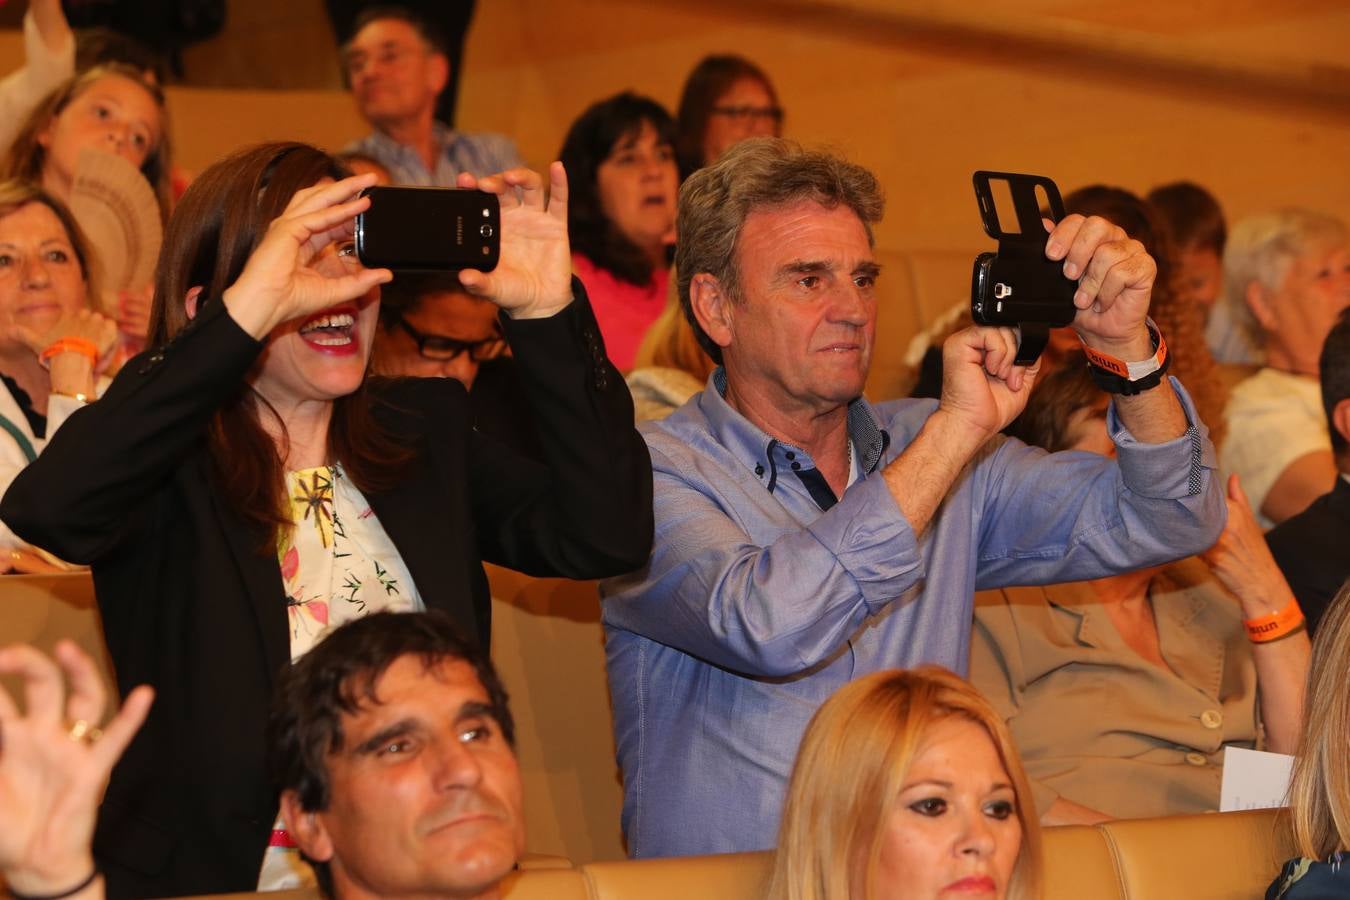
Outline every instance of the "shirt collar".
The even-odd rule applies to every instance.
[[[399,155],[416,154],[412,146],[402,144],[380,130],[376,129],[369,135],[369,140],[382,152]],[[432,126],[433,137],[439,150],[439,155],[444,156],[461,138],[461,134],[438,121],[433,121]]]
[[[698,402],[712,435],[720,445],[726,448],[747,465],[771,492],[775,487],[779,468],[799,461],[806,465],[810,459],[804,450],[776,439],[762,431],[729,405],[725,399],[727,382],[724,368],[719,366],[711,374]],[[876,469],[890,443],[889,434],[882,428],[876,411],[865,398],[859,397],[848,404],[848,434],[858,458],[859,478],[866,477]]]

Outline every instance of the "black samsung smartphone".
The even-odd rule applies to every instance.
[[[971,297],[971,315],[978,324],[1019,327],[1021,335],[1016,362],[1025,366],[1035,361],[1047,342],[1049,328],[1071,325],[1078,311],[1072,302],[1078,283],[1064,276],[1062,263],[1045,257],[1048,235],[1042,223],[1042,215],[1056,222],[1064,216],[1063,202],[1056,184],[1049,177],[1014,173],[977,171],[972,178],[986,234],[999,241],[998,253],[982,253],[975,259]],[[1004,204],[999,204],[993,185],[1002,181],[1008,185]]]
[[[371,199],[370,207],[356,217],[355,239],[358,258],[367,268],[387,268],[398,271],[440,271],[466,269],[490,271],[498,264],[500,249],[500,208],[496,195],[475,190],[417,187],[377,187],[362,192]]]

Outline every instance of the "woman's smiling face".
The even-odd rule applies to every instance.
[[[356,391],[366,375],[379,312],[379,289],[375,288],[362,297],[278,326],[268,337],[266,348],[249,379],[254,389],[277,409],[288,408],[307,401],[320,400],[331,401]],[[307,264],[310,268],[328,277],[342,277],[360,266],[352,240],[330,243]]]

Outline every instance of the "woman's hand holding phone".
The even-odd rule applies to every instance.
[[[542,174],[521,168],[479,179],[464,172],[458,178],[457,187],[484,191],[496,195],[500,204],[500,254],[497,266],[489,272],[466,269],[460,271],[459,280],[469,292],[492,301],[514,318],[541,318],[553,315],[572,301],[571,281],[572,267],[567,228],[567,178],[561,162],[555,162],[550,165],[547,191]]]
[[[355,265],[341,276],[326,275],[313,265],[321,253],[331,244],[352,241],[355,216],[369,206],[369,199],[358,195],[376,182],[376,175],[364,174],[334,182],[324,181],[297,192],[281,215],[271,223],[235,283],[225,290],[222,299],[235,322],[253,337],[262,340],[279,324],[357,298],[394,277],[388,269],[366,269]]]

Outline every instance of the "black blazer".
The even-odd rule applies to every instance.
[[[116,768],[101,811],[94,845],[114,897],[146,897],[253,890],[278,803],[266,773],[264,730],[274,676],[290,658],[286,602],[276,555],[258,552],[267,536],[251,531],[216,491],[205,449],[204,431],[215,409],[237,390],[263,346],[243,332],[217,302],[167,346],[131,359],[99,402],[73,415],[40,457],[16,479],[0,505],[0,515],[22,537],[71,561],[91,564],[107,641],[122,693],[148,682],[158,693],[148,721]],[[365,495],[398,550],[427,606],[447,611],[487,642],[491,601],[481,559],[540,575],[594,579],[643,566],[652,542],[651,471],[645,444],[634,429],[631,399],[621,376],[608,361],[583,290],[574,282],[578,300],[550,319],[505,322],[546,462],[530,461],[473,431],[466,393],[448,378],[372,382],[375,414],[418,454],[393,490]]]
[[[1350,575],[1350,484],[1339,475],[1333,489],[1313,502],[1305,511],[1288,519],[1267,533],[1267,542],[1278,565],[1289,582],[1305,615],[1310,633],[1314,632],[1331,601]]]

